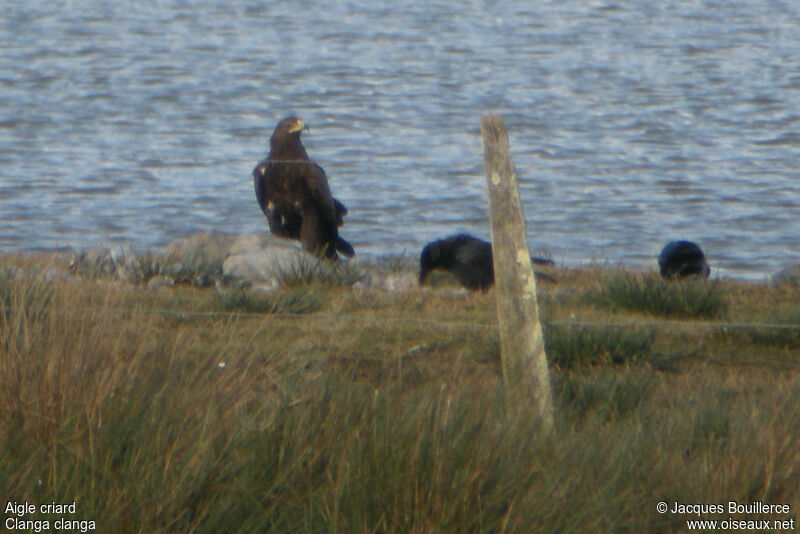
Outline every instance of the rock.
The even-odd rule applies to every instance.
[[[348,264],[357,279],[349,287],[359,291],[373,290],[393,292],[417,289],[418,283],[417,262],[415,258],[397,257],[384,258],[378,259],[363,256],[349,261]]]
[[[213,231],[199,232],[188,237],[175,240],[168,246],[164,256],[164,272],[174,277],[177,282],[191,284],[197,287],[211,287],[225,277],[224,264],[230,256],[258,250],[272,240],[263,238],[265,233],[239,235]]]
[[[300,272],[309,266],[319,263],[318,259],[306,252],[294,247],[278,246],[268,246],[265,248],[255,249],[230,255],[223,264],[223,276],[227,279],[243,285],[256,285],[266,288],[274,288],[279,286],[283,273]]]
[[[61,282],[70,280],[71,277],[69,272],[57,265],[48,265],[42,273],[42,279],[47,282],[54,282],[58,281]]]
[[[197,233],[185,238],[178,239],[169,244],[164,255],[164,261],[169,270],[175,271],[190,270],[194,271],[203,270],[200,266],[205,265],[212,269],[216,268],[221,269],[223,263],[230,252],[232,246],[239,237],[235,234],[213,231]]]
[[[362,277],[355,264],[348,261],[336,261],[322,260],[300,248],[293,242],[273,236],[267,233],[243,234],[232,244],[228,258],[224,262],[222,272],[225,281],[233,282],[242,286],[257,287],[266,290],[276,289],[281,283],[288,282],[300,283],[315,280],[336,285],[351,286]]]
[[[166,276],[155,276],[149,280],[147,284],[147,288],[152,291],[156,291],[162,288],[174,286],[174,280]]]
[[[243,234],[236,237],[229,250],[230,255],[245,253],[271,248],[281,248],[291,250],[301,250],[294,242],[276,237],[266,232],[259,232],[257,233]]]
[[[382,281],[382,289],[391,292],[405,291],[419,287],[418,286],[418,278],[416,274],[411,272],[399,272],[395,273],[390,273],[385,276]]]
[[[800,286],[800,265],[796,264],[790,264],[784,266],[770,276],[769,281],[770,285],[777,286],[785,284],[789,285]]]
[[[178,284],[189,284],[199,287],[210,287],[230,282],[243,286],[273,289],[286,280],[297,282],[316,280],[349,286],[361,277],[361,273],[348,262],[322,261],[301,249],[293,242],[275,237],[266,232],[238,235],[212,231],[202,232],[169,243],[165,254],[146,253],[136,257],[130,247],[111,246],[95,247],[75,258],[71,265],[73,271],[86,277],[112,276],[120,280],[141,283],[146,280],[148,288],[153,290]]]
[[[211,274],[202,272],[197,274],[194,278],[192,283],[196,287],[202,288],[211,287],[215,285],[216,280]]]
[[[418,289],[418,276],[416,272],[408,271],[382,271],[373,266],[368,265],[364,268],[359,268],[360,275],[357,281],[350,286],[355,290],[376,290],[392,292],[397,292]]]
[[[281,265],[272,266],[278,268],[282,265],[296,261],[295,254],[299,249],[291,242],[277,238],[266,232],[239,235],[213,231],[199,233],[173,241],[168,247],[164,255],[164,272],[173,276],[179,283],[190,283],[198,287],[211,287],[221,279],[230,279],[244,285],[266,281],[271,286],[276,278],[264,272],[265,266],[277,262]]]
[[[92,248],[74,262],[74,266],[80,274],[91,276],[102,275],[112,276],[120,280],[128,281],[136,278],[137,264],[132,248],[128,245],[103,245]]]

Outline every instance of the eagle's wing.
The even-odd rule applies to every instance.
[[[315,207],[321,220],[335,228],[340,224],[341,217],[337,212],[336,202],[332,197],[325,172],[321,166],[314,164],[308,167],[306,178],[306,183]],[[343,209],[345,207],[339,203]]]
[[[259,205],[262,211],[267,215],[266,203],[267,203],[265,187],[265,175],[267,166],[266,162],[262,161],[257,164],[252,173],[254,181],[255,194]]]

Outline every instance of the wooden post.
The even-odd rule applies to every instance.
[[[506,387],[509,411],[517,413],[531,403],[547,434],[553,430],[552,393],[541,325],[538,316],[535,279],[526,239],[525,223],[509,146],[508,137],[501,115],[494,114],[483,117],[481,127],[489,200],[495,283],[495,293],[500,334],[503,379]]]

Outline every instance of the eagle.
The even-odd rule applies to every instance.
[[[257,201],[268,222],[271,233],[280,237],[299,240],[306,251],[331,259],[338,259],[338,253],[351,258],[355,253],[353,247],[338,235],[338,227],[342,225],[347,210],[341,202],[332,196],[325,171],[310,159],[300,139],[305,123],[297,117],[288,117],[281,120],[274,129],[270,141],[270,148],[267,158],[259,162],[253,170],[254,185]]]
[[[494,283],[494,275],[492,249],[492,244],[468,234],[457,234],[442,239],[430,242],[423,248],[420,257],[420,265],[419,284],[423,285],[431,270],[440,269],[451,272],[462,286],[468,289],[487,291]],[[545,258],[531,257],[532,262],[536,264],[553,265],[553,261]],[[555,282],[554,278],[545,273],[535,272],[537,278],[550,282]]]

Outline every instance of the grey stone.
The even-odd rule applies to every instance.
[[[222,271],[225,280],[244,286],[256,287],[266,290],[271,290],[279,287],[281,275],[294,272],[306,272],[311,268],[324,270],[330,265],[314,256],[303,250],[294,242],[276,237],[266,232],[238,235],[230,247],[228,256],[224,261]]]
[[[164,255],[164,261],[171,271],[190,270],[196,270],[202,265],[220,268],[228,255],[232,246],[239,236],[227,233],[214,231],[204,231],[192,235],[188,237],[175,240],[169,244]]]
[[[266,248],[258,249],[232,254],[226,259],[223,265],[223,274],[225,278],[235,282],[256,285],[266,288],[274,288],[279,285],[281,273],[291,272],[293,270],[299,270],[310,264],[314,264],[319,261],[313,256],[297,248],[281,246],[267,246]]]
[[[258,250],[263,250],[269,248],[279,248],[291,250],[303,250],[294,242],[289,240],[276,237],[266,232],[253,233],[238,235],[231,245],[229,252],[230,255],[252,252]]]
[[[126,281],[134,279],[136,275],[137,263],[132,248],[128,245],[102,245],[93,247],[80,257],[76,264],[79,270],[86,274],[90,275],[100,274],[114,277],[120,280]]]
[[[790,264],[784,266],[770,276],[769,281],[771,286],[776,286],[785,284],[797,286],[800,286],[800,265],[796,264]]]
[[[47,282],[66,281],[72,277],[68,271],[57,265],[48,265],[42,273],[42,279]]]
[[[193,285],[200,288],[211,287],[215,285],[215,280],[212,276],[207,273],[198,273],[194,278]]]
[[[418,278],[415,273],[407,272],[397,272],[393,273],[388,273],[382,280],[382,289],[392,292],[405,291],[418,287]]]
[[[174,287],[174,281],[172,278],[165,276],[155,276],[148,281],[147,286],[148,290],[156,291],[163,288],[170,287]]]
[[[272,264],[272,271],[295,261],[296,252],[301,252],[293,242],[277,238],[266,232],[239,235],[213,231],[199,233],[173,241],[168,247],[164,255],[164,272],[198,287],[209,287],[215,285],[221,279],[244,285],[263,282],[273,285],[275,277],[265,272],[266,267]]]

